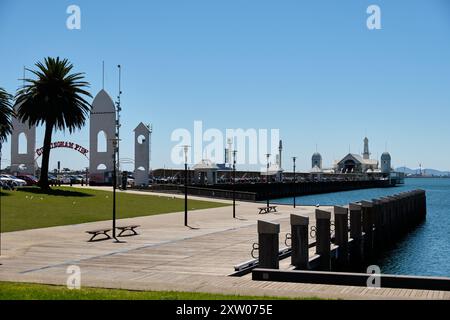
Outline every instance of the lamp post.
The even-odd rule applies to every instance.
[[[237,152],[235,149],[233,152],[233,218],[236,218],[236,203],[235,205],[236,197],[236,186],[235,188],[236,180],[236,156]]]
[[[117,177],[117,155],[119,139],[115,138],[116,139],[110,139],[112,140],[113,148],[113,175],[112,179],[113,191],[113,226],[112,224],[113,239],[118,243],[123,242],[116,238],[116,199]]]
[[[121,97],[122,93],[121,88],[121,65],[117,65],[118,71],[118,76],[119,80],[118,87],[118,94],[116,104],[116,132],[115,137],[120,140],[120,130],[121,126],[120,121],[120,112],[122,111],[121,102]],[[117,165],[120,173],[120,152],[119,145],[117,142],[117,147],[116,151],[117,155]],[[117,179],[116,182],[117,184]]]
[[[297,157],[292,157],[293,161],[293,166],[294,182],[294,196],[293,207],[296,208],[296,161]]]
[[[188,156],[189,146],[187,145],[183,146],[183,147],[185,158],[185,177],[184,181],[185,203],[184,225],[187,226],[188,226],[188,200],[187,196],[188,190]]]
[[[267,168],[266,177],[267,193],[267,210],[268,210],[270,205],[269,196],[269,159],[271,155],[272,154],[266,154],[267,160]]]

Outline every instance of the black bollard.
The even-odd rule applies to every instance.
[[[373,246],[374,254],[378,254],[383,246],[382,244],[383,240],[382,221],[382,208],[383,202],[379,199],[372,199],[373,206],[372,213],[372,219],[374,226],[373,242]]]
[[[308,228],[309,224],[309,217],[298,215],[291,214],[290,218],[291,226],[291,238],[292,246],[291,264],[300,270],[309,270],[309,232]]]
[[[350,263],[353,270],[358,270],[361,265],[362,261],[362,208],[361,204],[355,203],[349,203],[350,217],[350,237],[352,238],[352,242],[350,248]]]
[[[335,244],[338,246],[337,251],[337,266],[339,270],[344,270],[348,268],[349,262],[348,233],[349,230],[348,225],[348,209],[344,207],[334,206],[335,228]]]
[[[381,231],[381,244],[383,249],[387,247],[390,243],[391,240],[389,225],[388,226],[389,220],[389,216],[391,209],[392,201],[393,200],[387,197],[384,197],[380,199],[380,200],[382,204],[381,211],[382,220]]]
[[[315,216],[316,214],[316,254],[320,255],[320,270],[324,271],[328,271],[331,269],[330,254],[330,244],[331,240],[330,233],[330,227],[331,213],[327,211],[316,209]]]
[[[279,261],[278,257],[279,249],[279,239],[280,225],[273,223],[259,220],[258,223],[259,250],[259,267],[263,268],[272,269],[279,269]]]
[[[369,201],[362,201],[362,227],[364,235],[363,236],[363,256],[364,260],[368,261],[368,260],[372,259],[373,243],[373,222],[372,217],[373,203]]]

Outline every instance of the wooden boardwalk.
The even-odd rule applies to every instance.
[[[3,247],[0,270],[0,280],[56,284],[65,286],[68,276],[66,272],[68,266],[77,265],[82,269],[81,285],[85,286],[139,290],[167,290],[249,295],[263,295],[294,297],[312,297],[354,299],[450,299],[450,292],[422,290],[388,289],[370,289],[358,287],[252,281],[250,275],[238,278],[228,276],[234,271],[232,266],[251,259],[250,253],[252,244],[257,241],[256,221],[260,219],[281,223],[280,247],[284,247],[284,235],[290,231],[289,216],[293,212],[308,215],[314,225],[314,207],[300,207],[294,210],[290,207],[280,206],[280,213],[263,215],[257,215],[259,204],[249,203],[238,203],[238,219],[232,219],[232,208],[226,207],[189,212],[189,220],[192,228],[184,228],[183,223],[183,213],[177,213],[121,220],[118,224],[141,224],[138,236],[121,238],[127,243],[114,243],[110,241],[87,243],[89,237],[84,231],[109,226],[109,221],[7,233],[3,235]],[[281,262],[281,268],[289,268],[289,259]]]

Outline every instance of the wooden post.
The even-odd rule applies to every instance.
[[[316,254],[320,255],[320,270],[326,271],[331,269],[330,256],[330,244],[331,246],[330,227],[331,213],[327,211],[316,209],[315,216],[316,214]]]
[[[412,207],[411,196],[411,192],[409,192],[404,195],[402,200],[404,204],[404,208],[401,212],[398,223],[401,225],[399,227],[401,230],[400,234],[402,235],[408,231],[411,225]]]
[[[291,226],[291,238],[292,246],[291,264],[297,268],[301,270],[305,270],[309,269],[309,217],[298,215],[291,214],[290,218]]]
[[[395,221],[395,215],[397,211],[398,213],[399,203],[399,196],[395,195],[394,196],[390,196],[389,199],[391,199],[391,207],[388,221],[389,223],[389,227],[390,241],[391,245],[395,240],[396,234],[395,225],[394,227]]]
[[[373,222],[372,217],[373,203],[369,201],[362,201],[362,226],[364,234],[363,239],[363,257],[366,261],[372,259],[373,243]]]
[[[427,211],[426,193],[424,190],[420,190],[420,201],[421,219],[422,221],[426,219]]]
[[[423,192],[425,191],[421,190],[416,190],[415,193],[415,212],[416,210],[415,216],[415,220],[416,224],[420,224],[423,220]]]
[[[334,206],[335,228],[335,243],[338,247],[337,252],[337,266],[339,270],[343,270],[347,268],[349,264],[348,234],[348,209],[344,207]]]
[[[387,197],[383,197],[382,199],[381,197],[382,206],[381,211],[382,219],[382,228],[381,226],[382,232],[382,237],[381,241],[383,249],[387,247],[389,245],[390,241],[390,235],[388,225],[388,219],[391,209],[391,205],[392,201],[391,199]]]
[[[413,197],[413,192],[409,192],[406,196],[405,198],[407,210],[405,215],[401,217],[401,222],[400,220],[401,225],[405,227],[402,231],[403,231],[402,234],[404,234],[409,231],[413,224],[414,218],[414,204],[413,200],[414,196]]]
[[[379,199],[374,199],[372,200],[373,206],[373,212],[372,210],[373,215],[372,220],[374,225],[373,248],[374,252],[377,254],[380,252],[383,246],[382,242],[383,242],[382,220],[382,218],[383,202]]]
[[[421,190],[416,190],[415,197],[415,209],[416,213],[415,215],[416,220],[416,224],[419,224],[421,221]]]
[[[397,218],[400,214],[401,206],[401,199],[402,199],[400,195],[395,195],[390,197],[388,197],[392,200],[390,213],[389,218],[389,230],[390,240],[391,244],[396,240],[400,231],[401,230],[398,230],[397,222]]]
[[[350,236],[352,239],[350,250],[350,263],[353,269],[357,269],[361,266],[362,258],[362,208],[361,204],[357,203],[349,203],[350,217]]]
[[[408,222],[409,228],[410,228],[416,225],[416,212],[417,214],[416,205],[416,191],[411,191],[409,196],[408,197],[409,204],[410,206],[410,210],[408,218]]]
[[[273,223],[259,220],[258,223],[259,249],[259,265],[261,268],[274,269],[279,269],[279,261],[278,257],[279,249],[279,241],[280,225]]]

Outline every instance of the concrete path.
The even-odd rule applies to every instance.
[[[194,211],[189,213],[190,228],[183,227],[184,212],[119,220],[118,225],[135,224],[141,225],[138,236],[122,238],[127,243],[116,243],[109,241],[88,243],[89,236],[84,231],[111,226],[109,221],[22,231],[3,234],[0,274],[0,281],[16,281],[65,285],[68,277],[66,271],[68,266],[75,265],[81,268],[82,276],[81,281],[83,286],[140,290],[167,290],[249,295],[263,295],[293,297],[311,297],[355,299],[450,299],[450,292],[421,290],[387,289],[372,290],[360,287],[283,283],[252,281],[250,275],[238,278],[228,276],[234,271],[232,266],[251,259],[250,253],[252,244],[257,241],[256,223],[258,219],[281,223],[280,247],[284,247],[284,236],[289,230],[289,215],[294,212],[309,215],[314,225],[314,207],[300,207],[296,209],[286,206],[280,206],[280,212],[276,214],[258,215],[257,203],[238,202],[238,219],[232,219],[232,207],[226,207]],[[286,268],[289,266],[289,261],[285,260],[280,264]]]

